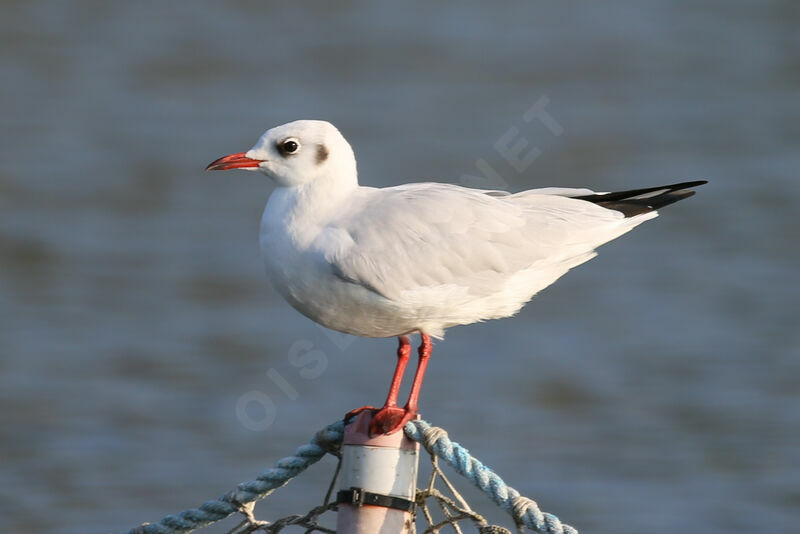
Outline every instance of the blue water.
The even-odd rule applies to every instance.
[[[359,340],[326,332],[295,312],[270,289],[262,272],[257,243],[258,219],[272,187],[259,174],[202,172],[211,159],[248,148],[266,128],[297,118],[323,118],[337,124],[356,149],[362,184],[381,186],[429,179],[521,190],[550,185],[621,189],[692,179],[710,179],[695,197],[671,207],[547,289],[515,318],[453,329],[437,344],[422,397],[422,413],[503,475],[511,485],[583,532],[796,532],[800,516],[800,369],[798,214],[800,207],[800,13],[793,2],[605,2],[600,5],[417,3],[405,10],[363,3],[340,8],[322,2],[287,5],[241,2],[3,2],[0,15],[0,533],[119,531],[204,502],[253,477],[351,408],[381,401],[392,370],[394,340]],[[326,461],[256,508],[261,517],[271,519],[310,509],[322,496],[333,465]],[[525,140],[539,154],[519,173],[494,146],[503,135]],[[290,355],[313,350],[323,364],[309,372],[292,365]],[[525,120],[525,112],[538,103],[552,120]],[[491,503],[468,492],[477,510],[494,515]]]

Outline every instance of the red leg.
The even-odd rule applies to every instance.
[[[383,409],[397,407],[397,398],[405,371],[409,360],[411,349],[411,345],[408,336],[398,336],[399,345],[397,351],[397,362],[387,398],[385,403]],[[364,411],[380,412],[380,409],[370,406],[363,406],[347,413],[345,417],[346,422],[360,413]]]
[[[421,333],[421,343],[418,351],[419,357],[418,365],[412,385],[408,400],[404,408],[398,408],[394,404],[390,406],[387,398],[387,404],[373,416],[370,426],[370,434],[373,435],[393,433],[401,429],[405,423],[417,416],[419,393],[432,349],[432,344],[429,336]],[[396,402],[397,390],[391,389],[388,397]],[[393,380],[393,389],[396,384]]]
[[[421,343],[418,350],[419,359],[417,368],[407,403],[405,407],[407,412],[409,412],[416,416],[418,409],[418,403],[419,395],[430,356],[432,352],[432,343],[429,336],[423,333],[421,336]]]
[[[399,336],[399,345],[397,351],[397,362],[393,377],[384,407],[388,407],[397,406],[397,398],[405,371],[410,357],[411,345],[408,336]]]

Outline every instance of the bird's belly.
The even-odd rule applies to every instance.
[[[313,284],[298,283],[286,280],[281,283],[272,282],[288,303],[301,313],[316,322],[328,328],[349,334],[365,337],[392,337],[417,331],[419,327],[414,317],[410,316],[389,300],[365,288],[342,280],[327,273],[316,278]]]
[[[260,240],[262,253],[268,276],[274,288],[298,311],[312,320],[328,328],[345,333],[365,337],[390,337],[418,331],[420,326],[412,311],[403,309],[394,302],[364,287],[347,281],[337,276],[319,254],[298,245],[286,237],[286,232],[279,224],[276,229],[265,211]]]

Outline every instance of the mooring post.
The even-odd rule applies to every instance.
[[[337,495],[338,507],[337,534],[414,534],[414,500],[418,467],[419,444],[407,438],[402,430],[389,435],[369,436],[369,425],[373,414],[364,410],[345,428],[342,449],[342,462],[339,491]]]

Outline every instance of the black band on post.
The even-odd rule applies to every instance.
[[[355,506],[372,505],[401,510],[401,511],[413,513],[415,508],[415,502],[407,499],[368,492],[360,488],[351,487],[349,490],[340,490],[337,494],[337,503],[342,504],[350,504]]]

